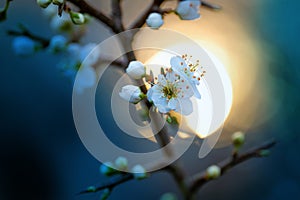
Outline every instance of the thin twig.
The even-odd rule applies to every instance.
[[[131,180],[135,178],[134,177],[133,174],[129,173],[125,174],[122,174],[122,176],[111,178],[109,182],[104,184],[100,186],[99,186],[93,190],[91,190],[87,189],[82,191],[78,193],[78,195],[83,194],[92,193],[100,191],[108,188],[108,189],[112,190],[115,187],[123,183]]]
[[[210,9],[217,10],[219,10],[223,8],[219,5],[210,3],[206,1],[201,1],[201,5]]]
[[[76,6],[80,9],[80,12],[86,13],[94,17],[111,28],[114,29],[114,24],[113,20],[100,11],[96,9],[86,2],[87,1],[81,0],[68,0],[66,1],[70,2]]]
[[[235,156],[234,158],[232,157],[224,161],[217,164],[221,169],[221,175],[225,174],[228,170],[234,167],[239,164],[244,162],[252,158],[260,157],[264,156],[260,153],[264,150],[267,150],[273,147],[276,143],[274,140],[272,140],[260,146],[256,147],[251,150],[247,151],[247,152],[240,155]],[[213,179],[208,179],[205,172],[200,172],[202,173],[195,174],[191,179],[190,189],[191,193],[195,193],[198,190],[204,185],[212,180]]]
[[[133,29],[142,27],[142,26],[145,22],[147,18],[150,13],[155,11],[159,9],[160,5],[165,1],[163,0],[154,0],[152,4],[149,7],[141,16],[137,18],[138,19],[131,24],[133,25],[130,25],[128,29]]]

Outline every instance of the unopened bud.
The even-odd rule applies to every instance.
[[[208,167],[206,171],[207,178],[210,179],[214,179],[218,178],[221,174],[221,170],[219,166],[215,165],[211,165],[213,166]]]
[[[63,4],[64,0],[53,0],[53,4],[58,5],[59,5]]]
[[[82,14],[78,12],[72,12],[71,10],[70,15],[71,19],[74,24],[79,25],[84,24],[85,22],[85,16]]]
[[[113,164],[110,162],[107,162],[103,163],[100,167],[100,173],[106,175],[106,176],[110,176],[117,173],[117,169],[116,171],[113,167]]]
[[[245,136],[243,132],[235,132],[232,136],[232,141],[235,148],[239,148],[244,144],[245,140]]]
[[[115,165],[117,169],[122,170],[126,170],[128,166],[128,162],[126,158],[124,157],[118,157],[115,161]]]

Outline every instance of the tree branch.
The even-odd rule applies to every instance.
[[[235,154],[230,158],[224,161],[217,164],[221,169],[221,175],[225,174],[228,170],[234,167],[239,164],[244,162],[250,159],[259,157],[263,157],[266,155],[263,155],[265,150],[267,150],[273,147],[273,146],[277,143],[273,140],[270,141],[265,143],[260,146],[256,147],[251,150],[250,150],[245,153],[241,154],[242,155]],[[202,173],[195,174],[191,179],[190,189],[191,193],[194,193],[204,185],[214,179],[208,179],[205,172],[200,172]]]
[[[83,194],[92,193],[97,192],[103,190],[107,188],[111,190],[115,187],[123,183],[131,180],[135,178],[134,177],[133,174],[128,173],[126,174],[121,175],[123,176],[111,178],[111,179],[108,183],[102,184],[104,185],[99,186],[93,190],[91,190],[87,189],[82,191],[78,193],[78,195]]]
[[[218,10],[222,9],[222,7],[216,4],[213,4],[206,1],[201,1],[201,5],[214,10]]]
[[[117,31],[114,28],[114,24],[113,20],[100,11],[99,11],[87,3],[86,1],[82,0],[68,0],[66,1],[70,2],[76,6],[80,9],[80,12],[86,13],[94,17],[115,31]]]
[[[132,25],[130,25],[128,29],[133,29],[142,27],[142,26],[145,22],[147,18],[150,13],[155,11],[159,9],[160,5],[165,1],[163,0],[154,0],[152,4],[149,7],[142,15],[143,16],[138,17],[136,21],[133,22]]]

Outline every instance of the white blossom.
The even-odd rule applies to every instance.
[[[190,84],[185,80],[180,78],[180,76],[173,71],[168,71],[165,76],[161,74],[158,77],[158,83],[149,89],[147,95],[149,101],[154,103],[154,104],[158,109],[160,113],[166,113],[172,110],[180,113],[184,115],[188,115],[193,111],[192,104],[190,98],[193,94]]]
[[[187,0],[185,1],[180,1],[176,9],[176,13],[179,15],[182,20],[192,20],[196,19],[200,17],[199,11],[200,5],[200,0],[190,0],[192,1]]]
[[[177,56],[171,58],[170,62],[172,70],[173,70],[181,76],[181,78],[187,80],[191,86],[194,93],[195,97],[200,99],[201,97],[201,96],[196,86],[200,84],[200,74],[197,67],[198,63],[194,65],[189,63],[181,57]]]
[[[105,175],[109,176],[115,173],[116,171],[114,168],[113,164],[110,162],[106,162],[101,165],[99,171],[100,169],[100,173]]]
[[[97,44],[95,43],[87,43],[89,44],[85,44],[83,47],[79,47],[80,48],[74,51],[79,51],[79,58],[81,62],[83,62],[84,65],[87,65],[92,66],[97,63],[100,57],[100,51],[98,47],[97,49]],[[77,52],[76,55],[77,56],[78,56]],[[73,47],[76,48],[78,48],[77,47]]]
[[[78,71],[76,78],[76,87],[74,88],[76,92],[81,93],[83,93],[84,89],[90,88],[95,85],[96,81],[96,72],[93,67],[87,66],[82,66]]]
[[[30,55],[34,53],[38,47],[38,44],[36,42],[29,38],[25,36],[19,36],[15,38],[14,39],[12,45],[14,51],[17,55],[24,56]]]
[[[151,13],[146,20],[146,24],[151,28],[153,29],[157,29],[162,26],[164,22],[161,14],[157,13]]]
[[[139,79],[145,76],[146,70],[146,69],[143,63],[142,63],[138,61],[131,61],[128,66],[126,70],[126,73],[131,77],[135,79]]]
[[[142,93],[139,87],[132,85],[127,85],[123,87],[122,86],[121,92],[119,94],[121,98],[129,102],[134,103],[138,103],[142,98]]]

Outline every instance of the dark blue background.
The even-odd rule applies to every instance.
[[[98,173],[99,162],[90,155],[82,144],[76,132],[73,122],[71,105],[72,85],[58,73],[56,66],[58,58],[42,52],[28,58],[20,58],[15,56],[11,48],[12,37],[7,36],[5,31],[14,28],[18,22],[24,23],[34,32],[39,33],[47,37],[52,35],[45,18],[36,18],[42,15],[34,1],[15,1],[12,4],[7,21],[0,24],[0,112],[0,200],[25,199],[61,200],[82,199],[99,199],[99,193],[85,196],[75,196],[77,192],[89,185],[98,184],[108,180]],[[257,138],[249,136],[248,147],[260,142],[264,138],[275,137],[279,142],[271,156],[265,159],[252,160],[239,166],[218,180],[207,185],[199,194],[199,199],[257,199],[261,200],[286,199],[300,199],[300,142],[298,125],[300,110],[299,106],[300,72],[300,47],[300,18],[298,12],[300,5],[299,1],[267,0],[257,6],[257,12],[251,16],[250,22],[260,39],[273,46],[280,57],[274,56],[272,64],[268,68],[275,79],[273,85],[282,99],[278,114],[256,131],[263,133],[263,138]],[[151,178],[140,182],[132,181],[120,186],[113,193],[110,199],[157,199],[165,192],[179,193],[169,173],[156,173]],[[196,159],[199,146],[192,146],[183,158],[188,173],[193,173],[202,169],[224,157],[230,152],[230,148],[218,149],[212,152],[209,157],[201,161]],[[98,41],[108,36],[100,35]]]

